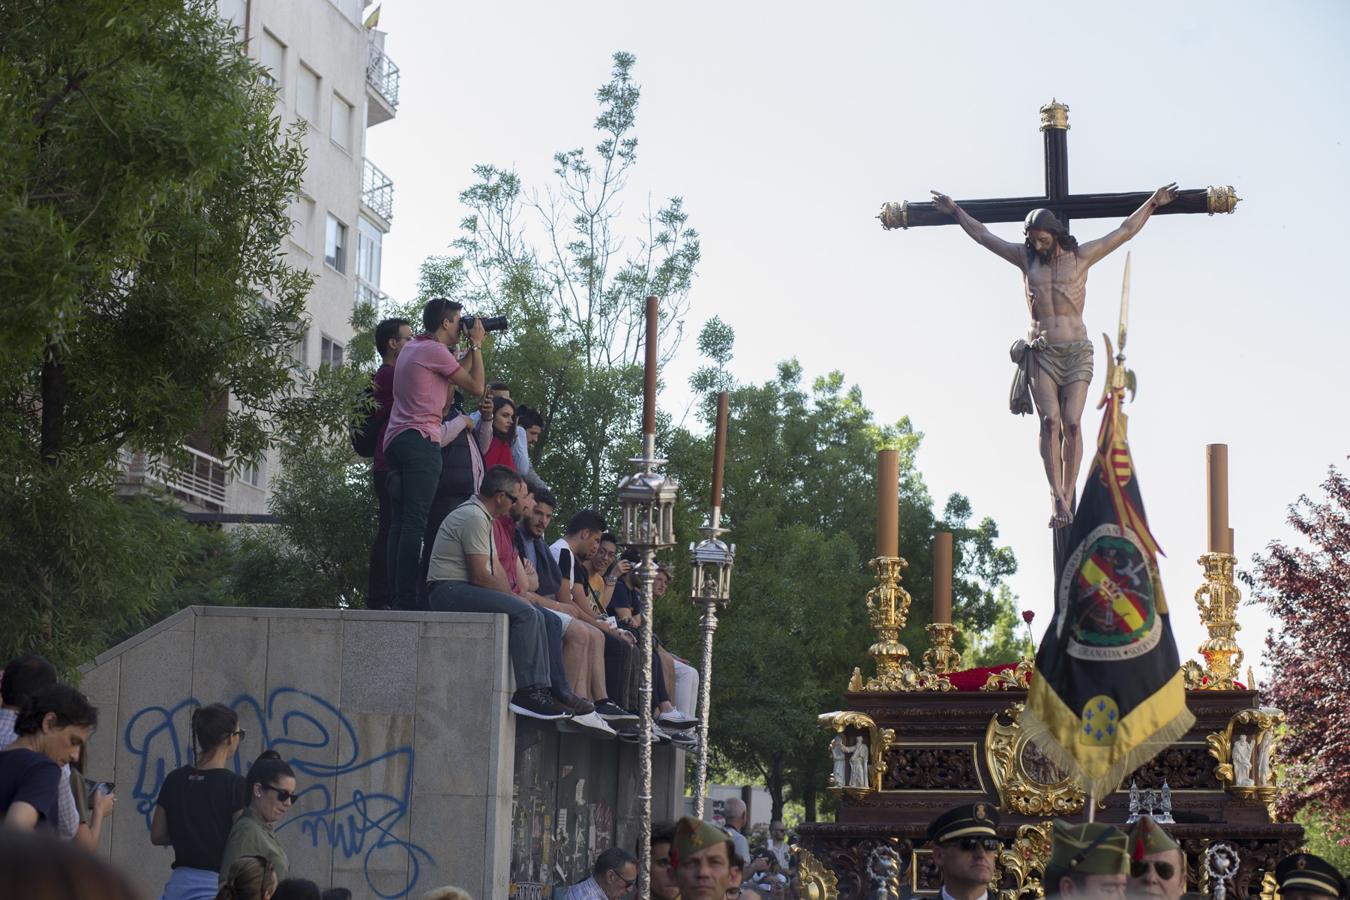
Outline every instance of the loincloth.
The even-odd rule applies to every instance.
[[[1033,365],[1061,387],[1079,381],[1090,382],[1093,374],[1093,347],[1091,341],[1083,340],[1052,343],[1042,336],[1029,343],[1024,340],[1015,341],[1010,350],[1012,361],[1017,365],[1010,392],[1010,409],[1015,414],[1028,414],[1034,411],[1030,393],[1030,383]]]

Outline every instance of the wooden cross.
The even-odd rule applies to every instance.
[[[1152,192],[1069,194],[1067,152],[1068,106],[1053,100],[1040,109],[1041,131],[1044,137],[1045,194],[1041,196],[998,199],[958,200],[958,205],[979,222],[1022,222],[1030,211],[1039,208],[1049,208],[1066,227],[1074,218],[1124,218],[1134,212],[1151,196]],[[1232,213],[1239,199],[1231,185],[1179,190],[1174,201],[1154,211],[1154,215],[1193,213]],[[878,217],[885,229],[955,224],[955,218],[937,210],[932,202],[890,202],[884,204]]]

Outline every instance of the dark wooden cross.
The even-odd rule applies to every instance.
[[[1032,209],[1049,208],[1067,228],[1073,218],[1124,218],[1134,212],[1152,195],[1152,191],[1120,193],[1069,194],[1067,152],[1068,106],[1053,100],[1040,110],[1044,147],[1045,192],[1044,196],[997,199],[957,200],[958,205],[972,217],[984,223],[1003,222],[1022,222]],[[1194,213],[1232,213],[1239,200],[1232,185],[1178,191],[1175,201],[1154,211],[1155,215]],[[936,209],[932,202],[892,202],[884,204],[878,217],[885,229],[955,224],[955,218]]]

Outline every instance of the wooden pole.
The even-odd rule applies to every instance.
[[[899,498],[898,494],[899,466],[898,451],[893,449],[877,451],[877,477],[876,488],[877,496],[876,557],[899,557]]]
[[[713,509],[720,509],[723,487],[723,480],[729,411],[729,393],[723,390],[718,396],[711,494],[710,504]]]
[[[949,532],[936,532],[934,546],[933,579],[933,623],[951,624],[952,620],[953,554],[953,535]]]
[[[643,435],[654,435],[656,431],[656,397],[658,354],[658,333],[659,327],[658,298],[650,295],[646,300],[646,319],[643,424]]]
[[[1231,548],[1228,544],[1229,499],[1228,494],[1228,448],[1226,444],[1208,444],[1206,450],[1208,496],[1208,548],[1210,553],[1232,553]]]

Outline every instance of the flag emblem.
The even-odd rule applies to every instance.
[[[1059,605],[1069,613],[1060,620],[1061,628],[1068,627],[1067,653],[1081,659],[1110,660],[1130,659],[1146,653],[1154,647],[1161,636],[1155,592],[1155,578],[1145,549],[1135,534],[1111,522],[1096,527],[1080,542],[1064,567],[1059,590]]]

